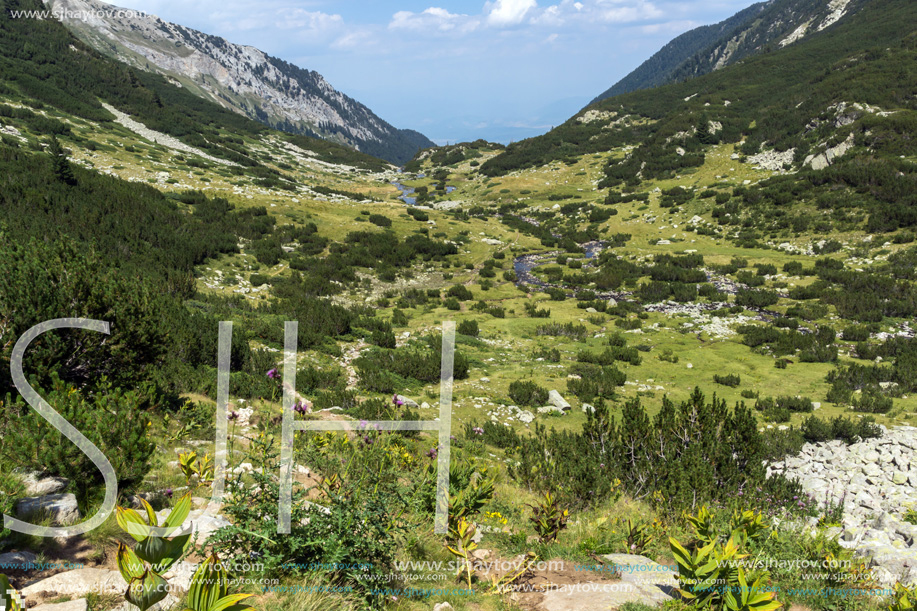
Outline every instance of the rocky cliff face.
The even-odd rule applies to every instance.
[[[433,146],[432,142],[418,132],[396,129],[373,113],[369,108],[336,90],[318,73],[295,66],[252,47],[234,44],[224,39],[168,22],[151,15],[142,15],[93,0],[46,0],[49,9],[57,11],[63,23],[84,40],[100,51],[142,69],[162,73],[200,96],[281,130],[325,138],[396,163],[405,163],[421,148]]]

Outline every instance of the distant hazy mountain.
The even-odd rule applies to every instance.
[[[787,46],[823,30],[856,12],[869,0],[772,0],[752,5],[718,24],[700,27],[678,36],[624,78],[593,100],[590,104],[621,94],[675,82],[709,73],[753,55],[767,52]]]
[[[151,15],[129,18],[118,15],[113,6],[94,0],[45,0],[48,7],[59,11],[64,23],[82,39],[100,51],[142,69],[161,73],[198,95],[284,131],[321,137],[396,163],[405,163],[420,149],[433,146],[433,142],[418,132],[394,128],[361,103],[336,90],[317,72],[307,70],[266,54],[254,47],[234,44],[224,39],[168,22]]]

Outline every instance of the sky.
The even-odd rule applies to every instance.
[[[118,0],[114,4],[155,14],[160,18],[256,48],[323,75],[334,88],[361,102],[394,126],[418,130],[438,144],[484,139],[506,143],[543,133],[560,124],[678,35],[697,26],[719,22],[753,3],[747,0],[433,0],[308,0]]]

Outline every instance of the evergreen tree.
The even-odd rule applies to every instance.
[[[710,145],[715,144],[720,140],[717,136],[711,132],[709,123],[710,123],[709,119],[706,115],[702,115],[697,126],[696,137],[701,144]]]
[[[56,137],[52,135],[48,149],[48,154],[52,157],[53,171],[58,180],[72,186],[76,184],[76,180],[66,154]]]

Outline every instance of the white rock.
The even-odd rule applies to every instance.
[[[65,478],[52,476],[42,477],[40,472],[31,472],[24,477],[22,481],[26,488],[25,495],[32,497],[38,497],[62,492],[68,485],[70,481]]]
[[[60,603],[39,605],[30,609],[30,611],[88,611],[88,601],[82,598]]]
[[[571,406],[562,396],[557,390],[552,390],[549,392],[548,403],[553,406],[557,407],[563,410],[568,410]]]
[[[128,586],[118,570],[91,568],[84,568],[66,571],[57,574],[26,587],[21,591],[24,597],[29,598],[42,596],[42,593],[80,597],[91,593],[104,594],[123,594]]]
[[[40,515],[47,515],[54,524],[63,525],[79,522],[81,516],[75,495],[69,492],[68,494],[55,494],[21,499],[17,504],[17,515],[24,519]]]

